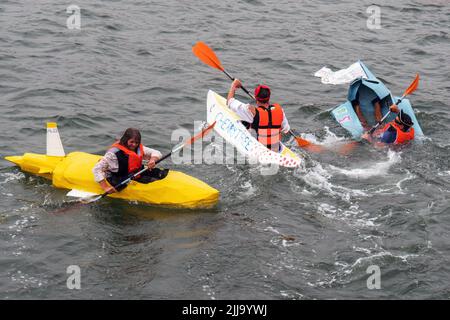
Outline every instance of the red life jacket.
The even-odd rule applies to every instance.
[[[268,148],[276,152],[280,152],[281,130],[283,119],[283,111],[282,107],[278,104],[274,104],[269,106],[269,108],[259,107],[256,108],[256,112],[252,126],[256,131],[258,141],[264,145]]]
[[[141,169],[144,153],[144,148],[142,144],[139,145],[137,153],[132,151],[116,142],[112,146],[112,148],[116,148],[121,150],[115,153],[118,159],[119,165],[119,169],[118,171],[119,175],[126,175],[134,173]]]
[[[407,142],[413,140],[415,135],[414,128],[412,127],[406,132],[402,131],[399,126],[394,120],[389,123],[383,128],[382,133],[383,133],[388,130],[391,125],[396,131],[396,139],[393,144],[402,144]]]

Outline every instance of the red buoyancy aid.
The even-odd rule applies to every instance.
[[[137,153],[125,147],[118,143],[114,143],[111,148],[116,148],[120,150],[125,153],[128,157],[128,173],[136,173],[140,168],[141,170],[144,153],[144,148],[142,144],[139,145]],[[119,170],[120,172],[120,167]]]
[[[282,107],[278,104],[274,104],[269,106],[269,108],[259,107],[256,108],[256,112],[252,126],[256,130],[257,136],[258,141],[264,145],[268,148],[278,153],[280,149],[281,129],[284,115]]]
[[[391,125],[396,131],[396,139],[393,144],[402,144],[407,142],[413,140],[415,135],[414,128],[412,127],[406,132],[402,131],[398,124],[394,120],[389,123],[383,128],[382,133],[383,133],[388,130]]]

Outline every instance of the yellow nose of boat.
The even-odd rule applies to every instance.
[[[55,169],[60,162],[65,158],[63,157],[50,156],[39,154],[30,153],[26,153],[22,156],[11,156],[5,157],[5,159],[19,166],[23,171],[42,176],[52,180],[52,174]]]

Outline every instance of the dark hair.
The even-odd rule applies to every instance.
[[[127,144],[128,140],[132,139],[134,138],[138,143],[139,145],[141,142],[141,135],[138,129],[132,128],[128,128],[120,139],[119,144],[123,146],[128,147]]]
[[[414,124],[412,121],[411,117],[407,114],[401,110],[398,116],[400,118],[400,122],[405,128],[405,132]]]
[[[265,85],[258,85],[255,89],[254,95],[257,102],[258,101],[263,103],[267,103],[269,101],[271,92],[269,87]]]
[[[263,88],[261,88],[257,97],[255,97],[259,100],[268,100],[270,97],[270,93],[269,89]]]

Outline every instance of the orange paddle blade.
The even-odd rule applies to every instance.
[[[299,147],[306,147],[312,144],[312,143],[307,140],[300,138],[302,137],[294,136],[295,139]]]
[[[216,55],[213,50],[204,43],[199,41],[193,46],[192,50],[194,54],[195,55],[203,62],[208,65],[219,70],[224,71],[224,69],[222,66],[220,61]]]
[[[204,137],[207,134],[212,130],[216,123],[216,121],[214,121],[211,125],[204,129],[199,133],[193,137],[188,140],[185,144],[187,147],[187,145],[191,145],[192,143],[200,138]]]
[[[417,89],[419,82],[419,74],[416,74],[416,76],[414,80],[411,84],[406,90],[404,93],[404,97],[415,91]]]
[[[294,135],[294,137],[299,147],[303,148],[311,152],[321,153],[321,152],[325,151],[325,148],[319,145],[314,144],[309,141],[302,138]]]
[[[336,151],[338,153],[341,155],[345,155],[344,156],[349,154],[358,146],[358,142],[356,141],[351,141],[353,142],[346,143],[338,147]]]

